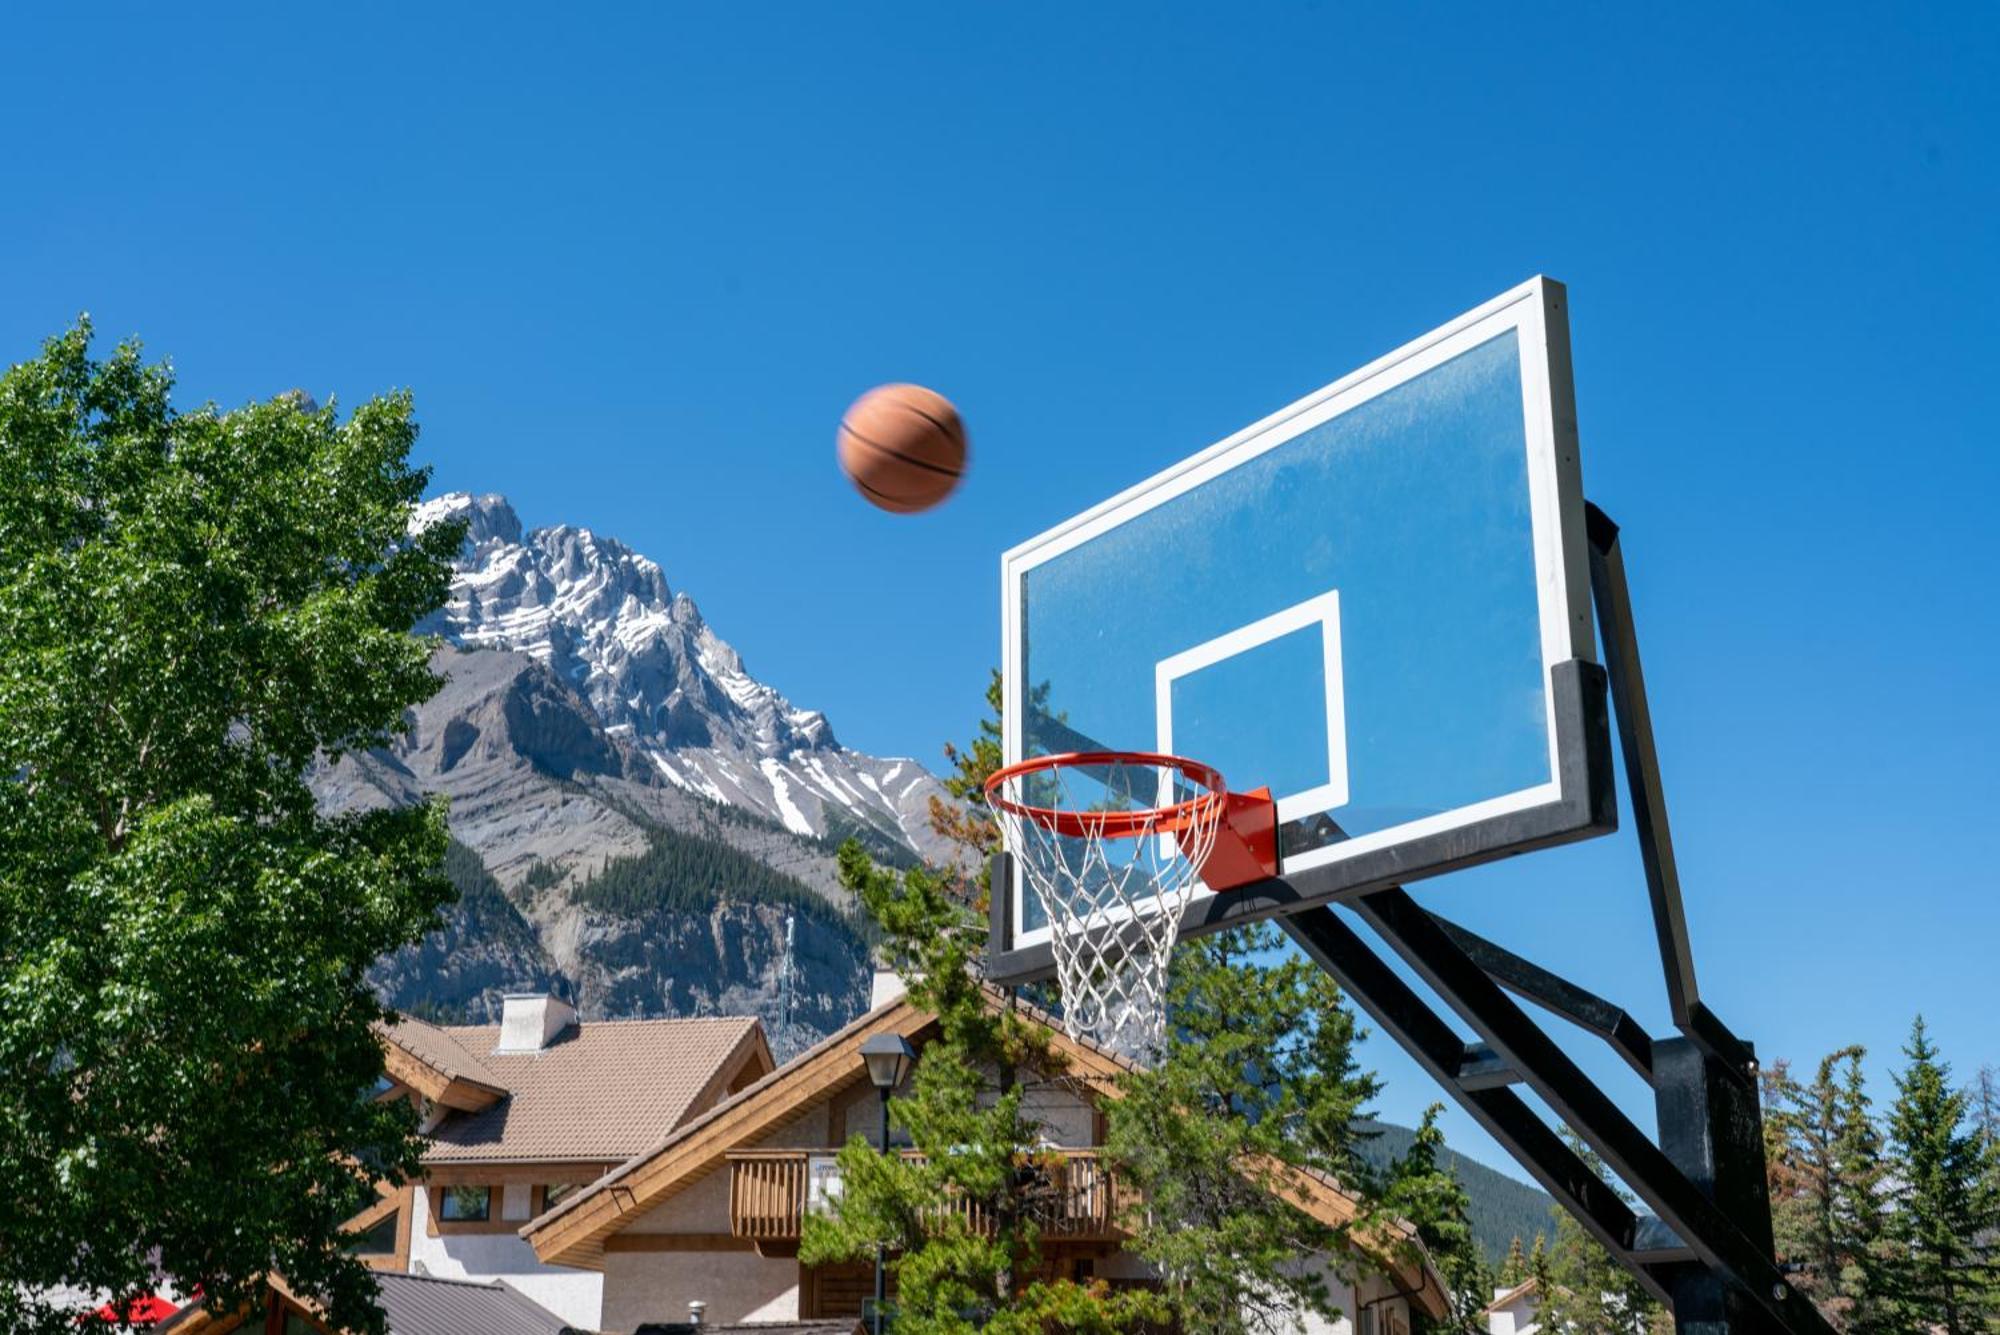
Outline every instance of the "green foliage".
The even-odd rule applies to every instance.
[[[523,878],[522,885],[524,890],[532,893],[553,887],[561,881],[564,873],[561,865],[539,858],[529,869]]]
[[[1950,1068],[1930,1040],[1920,1015],[1904,1052],[1909,1064],[1896,1077],[1897,1098],[1887,1118],[1893,1207],[1886,1227],[1894,1249],[1887,1276],[1888,1295],[1905,1329],[1932,1329],[1955,1335],[1991,1330],[2000,1320],[1995,1230],[2000,1228],[2000,1193],[1995,1192],[1994,1150],[1970,1121],[1968,1096],[1950,1087]]]
[[[536,943],[536,938],[476,852],[454,839],[448,843],[444,863],[445,875],[457,893],[456,912],[463,923],[468,937],[520,947],[533,947]]]
[[[858,842],[841,849],[841,877],[880,923],[887,960],[909,981],[913,1002],[938,1017],[939,1032],[923,1049],[905,1092],[891,1100],[890,1113],[919,1156],[884,1155],[859,1136],[840,1152],[843,1190],[831,1213],[808,1217],[799,1259],[807,1265],[885,1256],[896,1283],[896,1329],[904,1335],[953,1335],[979,1328],[1008,1335],[1035,1335],[1052,1328],[1089,1332],[1114,1331],[1155,1312],[1149,1294],[1110,1292],[1042,1274],[1038,1217],[1050,1202],[1050,1180],[1038,1148],[1040,1125],[1025,1113],[1017,1071],[1052,1079],[1061,1069],[1044,1028],[1012,1007],[1003,1007],[976,981],[970,965],[984,946],[983,925],[964,903],[956,873],[917,868],[891,873],[874,866]],[[971,1226],[973,1209],[994,1223],[987,1231]]]
[[[412,624],[442,602],[463,530],[448,524],[408,538],[405,525],[427,477],[407,461],[416,434],[406,394],[366,402],[344,422],[289,397],[226,412],[171,408],[172,375],[128,345],[96,363],[86,322],[0,378],[0,801],[0,1195],[0,1327],[70,1331],[73,1319],[36,1295],[60,1284],[129,1296],[169,1279],[228,1307],[273,1268],[353,1329],[379,1329],[371,1278],[345,1251],[338,1225],[372,1194],[369,1171],[413,1171],[420,1146],[405,1107],[368,1101],[383,1059],[371,1025],[384,1016],[363,976],[375,958],[422,936],[449,897],[443,812],[434,805],[335,818],[320,814],[302,776],[315,757],[384,743],[437,684]]]
[[[1825,1057],[1810,1084],[1797,1083],[1782,1060],[1763,1071],[1767,1167],[1778,1256],[1795,1266],[1792,1281],[1849,1332],[1888,1332],[1898,1328],[1882,1299],[1884,1253],[1881,1192],[1884,1172],[1879,1134],[1870,1115],[1862,1067],[1864,1049],[1848,1046]]]
[[[980,869],[973,878],[960,878],[952,889],[981,913],[986,909],[988,889],[985,878],[989,858],[1001,846],[1000,830],[986,802],[985,783],[1002,765],[1002,678],[997,670],[992,673],[984,696],[989,710],[979,721],[976,738],[964,749],[947,743],[944,751],[952,770],[944,778],[944,786],[956,801],[956,805],[932,798],[929,818],[935,831],[961,848],[963,860]],[[1045,699],[1049,689],[1045,684],[1036,694],[1036,700]]]
[[[1530,1276],[1527,1259],[1519,1234],[1513,1237],[1498,1271],[1496,1285],[1512,1288],[1524,1283]],[[1537,1233],[1537,1242],[1541,1241],[1542,1235]]]
[[[1444,1105],[1432,1104],[1425,1113],[1408,1152],[1395,1161],[1382,1190],[1379,1213],[1414,1226],[1419,1238],[1446,1283],[1452,1308],[1437,1329],[1469,1335],[1484,1335],[1483,1309],[1489,1300],[1495,1273],[1486,1263],[1471,1224],[1471,1200],[1464,1186],[1443,1160],[1444,1138],[1436,1123]]]
[[[576,889],[572,900],[582,907],[630,918],[655,912],[706,913],[720,900],[780,905],[795,911],[801,916],[851,934],[861,929],[858,915],[845,912],[800,882],[724,842],[654,824],[648,827],[649,846],[643,853],[608,860]]]
[[[1145,1196],[1146,1208],[1129,1220],[1132,1250],[1159,1270],[1176,1316],[1189,1329],[1223,1332],[1288,1329],[1299,1311],[1337,1316],[1322,1269],[1301,1258],[1342,1259],[1346,1231],[1325,1226],[1287,1203],[1282,1182],[1288,1170],[1328,1173],[1352,1190],[1365,1185],[1357,1122],[1379,1085],[1353,1059],[1358,1026],[1332,978],[1298,954],[1278,954],[1276,930],[1260,924],[1182,942],[1176,951],[1169,991],[1170,1039],[1157,1064],[1124,1079],[1124,1096],[1108,1109],[1106,1144],[1127,1180]]]
[[[1552,1198],[1544,1191],[1448,1148],[1440,1151],[1437,1162],[1452,1173],[1467,1194],[1470,1221],[1485,1261],[1498,1267],[1514,1241],[1529,1239],[1547,1229]],[[1390,1123],[1368,1122],[1361,1128],[1368,1134],[1358,1148],[1371,1172],[1387,1173],[1397,1158],[1409,1154],[1414,1146],[1415,1130]]]
[[[1531,1273],[1538,1279],[1542,1302],[1537,1320],[1542,1329],[1580,1335],[1646,1335],[1660,1315],[1657,1304],[1629,1273],[1565,1211],[1559,1208],[1552,1211],[1555,1219],[1554,1241],[1544,1257],[1538,1236],[1536,1255],[1530,1262]],[[1565,1138],[1589,1167],[1610,1182],[1600,1159],[1580,1141],[1565,1131]],[[1631,1195],[1613,1185],[1620,1198],[1630,1203]]]

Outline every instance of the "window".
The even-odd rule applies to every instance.
[[[439,1218],[444,1221],[457,1222],[486,1221],[490,1218],[492,1190],[490,1186],[451,1186],[444,1188],[439,1209]]]
[[[552,1207],[558,1204],[577,1190],[580,1184],[576,1183],[562,1183],[547,1185],[544,1189],[544,1198],[543,1203],[544,1209]]]
[[[399,1213],[391,1212],[366,1231],[354,1238],[350,1248],[356,1253],[362,1255],[382,1255],[395,1253],[399,1218]]]

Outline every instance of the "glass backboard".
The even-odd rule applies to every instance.
[[[1579,739],[1564,723],[1555,668],[1595,657],[1563,287],[1540,277],[1007,553],[1003,559],[1005,759],[1092,749],[1182,754],[1218,767],[1234,789],[1271,788],[1280,826],[1281,886],[1246,900],[1259,913],[1424,874],[1609,828],[1601,811],[1575,793]],[[997,890],[995,977],[1041,973],[1048,922],[1017,876]],[[1189,909],[1188,927],[1223,925],[1231,908],[1203,903]]]

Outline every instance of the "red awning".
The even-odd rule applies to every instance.
[[[179,1311],[178,1305],[156,1295],[146,1295],[130,1300],[124,1304],[122,1314],[119,1305],[105,1304],[96,1309],[95,1318],[114,1325],[122,1319],[133,1326],[147,1326],[159,1323]]]

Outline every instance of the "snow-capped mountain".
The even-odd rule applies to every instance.
[[[447,606],[425,626],[463,648],[499,648],[525,653],[540,661],[594,709],[607,732],[628,742],[669,782],[695,794],[762,814],[799,834],[839,837],[869,829],[927,855],[945,854],[929,823],[930,799],[944,792],[938,780],[914,760],[876,758],[840,746],[824,714],[799,708],[749,674],[737,652],[707,625],[689,595],[672,591],[659,565],[614,539],[566,524],[525,531],[504,496],[452,493],[424,503],[412,522],[419,528],[447,517],[467,518],[469,530]]]

